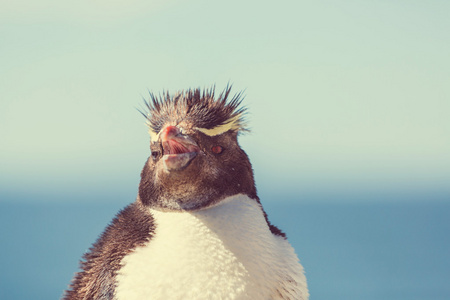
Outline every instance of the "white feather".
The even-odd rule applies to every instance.
[[[155,142],[158,141],[159,137],[159,133],[154,132],[152,129],[149,129],[148,133],[149,132],[151,142]]]
[[[222,201],[216,206],[193,212],[165,212],[151,210],[156,222],[156,232],[150,242],[145,246],[138,248],[122,260],[122,267],[117,277],[116,300],[166,299],[297,299],[308,300],[308,292],[303,270],[293,249],[287,241],[271,233],[266,222],[260,204],[244,195],[235,195]]]

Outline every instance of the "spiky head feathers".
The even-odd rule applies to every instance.
[[[158,133],[167,125],[177,125],[182,124],[186,127],[198,130],[208,135],[213,136],[232,130],[237,132],[248,131],[246,127],[244,117],[246,109],[240,106],[243,94],[239,93],[230,98],[231,87],[227,87],[215,100],[215,88],[202,90],[198,89],[183,91],[171,96],[168,92],[162,96],[156,96],[150,92],[150,101],[144,101],[148,112],[142,114],[147,118],[147,122],[152,141],[156,141]]]

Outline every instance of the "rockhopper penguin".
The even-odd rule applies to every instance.
[[[117,300],[170,299],[297,299],[306,300],[309,295],[303,270],[294,251],[282,231],[270,223],[257,195],[250,162],[245,152],[240,148],[237,139],[239,133],[247,130],[244,121],[245,108],[240,108],[241,94],[231,97],[229,86],[216,98],[212,89],[202,91],[198,89],[160,96],[151,95],[146,115],[151,137],[151,153],[142,170],[137,200],[119,212],[81,262],[81,271],[75,275],[70,287],[65,293],[64,299],[113,299]]]

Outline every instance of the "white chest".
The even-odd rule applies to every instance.
[[[188,213],[177,213],[152,211],[156,224],[156,230],[153,239],[145,246],[137,249],[122,260],[123,267],[117,277],[116,299],[120,300],[147,299],[307,299],[306,283],[302,269],[292,248],[287,241],[270,233],[261,209],[256,202],[243,195],[237,195],[223,201],[220,205],[200,211]]]

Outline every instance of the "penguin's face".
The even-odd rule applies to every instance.
[[[163,210],[193,210],[205,208],[218,202],[228,196],[240,193],[246,194],[256,199],[256,190],[254,184],[251,164],[246,154],[238,145],[237,138],[239,132],[237,122],[238,118],[234,117],[219,125],[213,124],[206,127],[199,127],[205,124],[186,115],[182,118],[174,118],[175,114],[171,114],[158,132],[151,131],[152,142],[150,146],[151,154],[142,171],[139,189],[139,197],[142,203]]]

